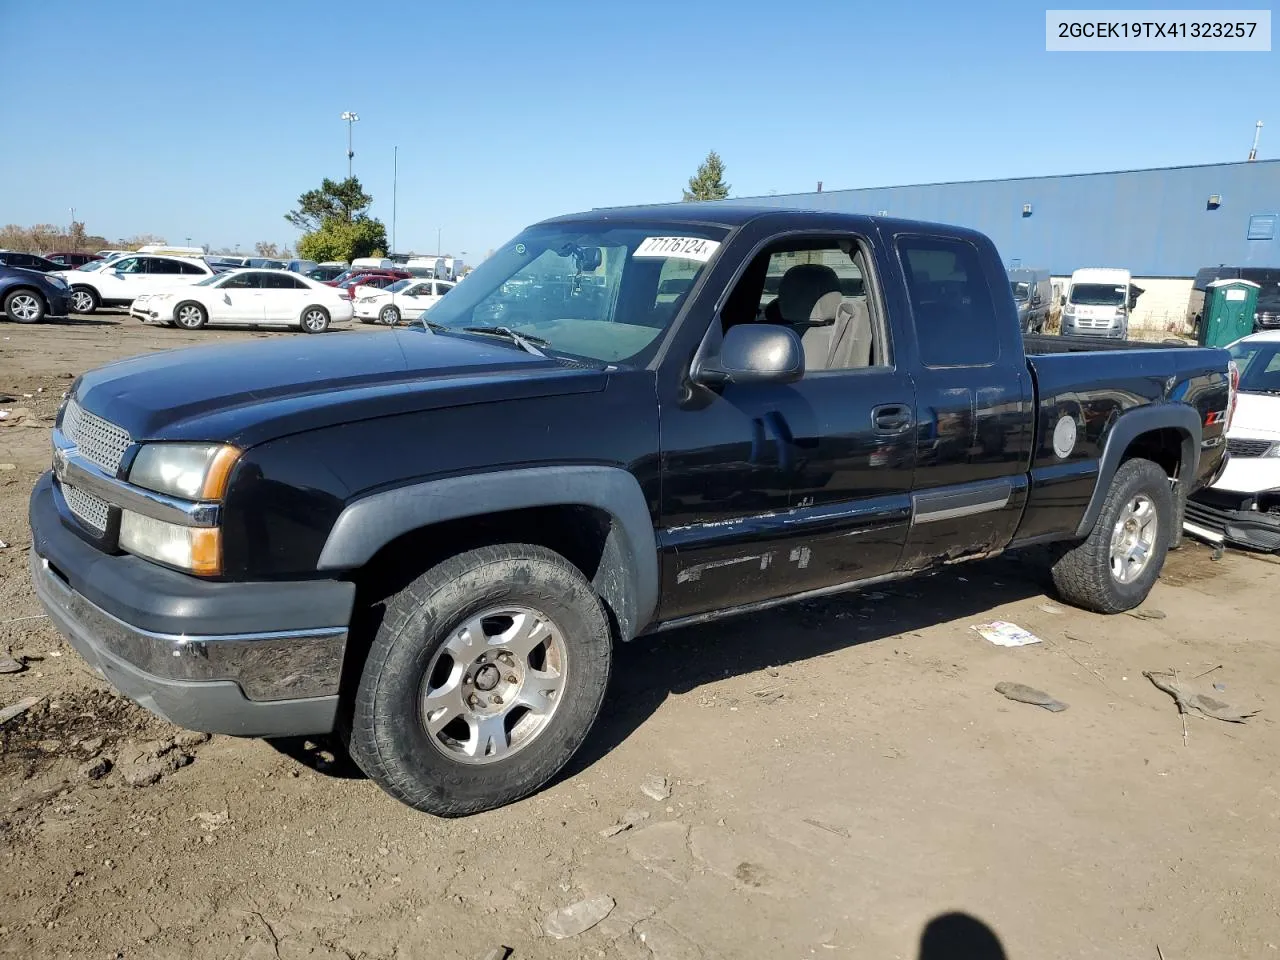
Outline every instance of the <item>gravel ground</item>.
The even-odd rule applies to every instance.
[[[323,742],[276,742],[185,735],[108,691],[46,622],[26,580],[26,497],[47,461],[50,420],[73,375],[114,358],[201,341],[301,334],[156,330],[113,315],[29,328],[0,322],[0,409],[29,411],[0,425],[0,657],[24,660],[24,672],[0,675],[0,708],[34,696],[38,706],[0,725],[0,957],[483,958],[502,946],[515,958],[953,958],[1001,954],[961,952],[966,931],[998,938],[1009,960],[1054,957],[1253,958],[1280,956],[1280,779],[1275,718],[1280,569],[1271,559],[1229,553],[1219,561],[1193,542],[1173,555],[1142,616],[1101,617],[1062,607],[1047,596],[1042,567],[1021,557],[966,565],[878,592],[815,602],[642,641],[621,651],[602,722],[570,769],[551,787],[527,801],[473,818],[441,822],[407,810],[384,795]],[[1172,668],[1213,687],[1213,696],[1261,712],[1242,725],[1188,717],[1186,743],[1174,703],[1141,673]],[[998,618],[1032,629],[1045,642],[1013,650],[988,644],[970,626]],[[1056,713],[1004,699],[992,689],[1003,680],[1029,684],[1070,705]],[[362,327],[330,336],[384,335]]]

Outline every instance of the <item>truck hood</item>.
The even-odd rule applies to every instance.
[[[72,393],[84,409],[127,430],[133,439],[211,440],[247,446],[280,436],[335,423],[465,404],[602,390],[608,374],[523,352],[500,341],[488,342],[415,330],[398,330],[366,334],[334,333],[172,350],[113,363],[82,375]]]

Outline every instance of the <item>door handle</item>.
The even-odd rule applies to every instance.
[[[878,405],[872,409],[872,423],[876,432],[883,434],[899,434],[912,427],[913,419],[911,408],[904,404],[893,403]]]

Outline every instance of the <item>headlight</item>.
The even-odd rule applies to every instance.
[[[361,303],[366,304],[375,302],[376,298],[374,297],[363,297],[357,302]]]
[[[1280,458],[1280,443],[1273,442],[1267,450],[1262,456],[1272,458]]]
[[[156,443],[143,445],[129,470],[129,482],[156,492],[190,500],[219,500],[224,493],[231,470],[240,456],[240,450],[227,445],[194,443]]]
[[[215,575],[221,572],[220,530],[213,528],[199,528],[177,525],[125,510],[121,514],[119,538],[120,547],[128,552],[200,575]]]
[[[66,281],[60,277],[55,276],[51,274],[46,274],[46,278],[51,285],[57,288],[65,288],[67,285]]]

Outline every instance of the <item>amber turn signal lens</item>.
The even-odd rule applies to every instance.
[[[232,470],[241,456],[241,450],[231,446],[223,446],[217,451],[209,465],[206,475],[200,499],[209,500],[219,500],[224,496]]]

